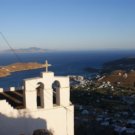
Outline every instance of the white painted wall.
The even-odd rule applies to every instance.
[[[55,135],[74,135],[74,109],[73,105],[70,104],[70,94],[69,77],[55,77],[53,72],[43,72],[39,78],[35,78],[29,79],[24,80],[24,93],[25,99],[24,101],[26,109],[21,110],[17,110],[12,107],[4,100],[0,100],[0,135],[22,135],[20,134],[28,135],[32,135],[33,131],[37,129],[40,129],[45,128],[53,131]],[[43,96],[42,100],[43,104],[43,108],[37,108],[37,94],[36,89],[38,85],[37,84],[38,82],[42,82],[45,86],[43,92],[42,91]],[[57,97],[58,97],[57,101],[58,105],[53,106],[53,101],[52,84],[55,80],[59,81],[61,86],[59,90],[57,92]]]
[[[14,109],[5,101],[0,101],[0,107],[1,105],[5,107],[5,108],[2,109],[1,107],[0,112],[0,135],[22,135],[20,134],[28,135],[32,135],[33,131],[37,129],[43,129],[45,128],[53,131],[54,135],[74,135],[74,108],[73,106],[69,106],[65,108],[61,106],[57,106],[52,109],[38,109],[31,111],[25,109],[23,110],[18,110]]]

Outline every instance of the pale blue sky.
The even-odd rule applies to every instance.
[[[67,50],[76,50],[115,49],[135,49],[135,0],[0,0],[0,30],[7,38],[13,48],[21,48],[34,46],[48,49]],[[8,48],[0,36],[0,48],[4,49]]]

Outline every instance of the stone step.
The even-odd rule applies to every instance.
[[[23,103],[19,100],[18,100],[15,98],[11,96],[4,92],[0,94],[2,94],[2,95],[9,99],[18,104],[19,104]]]

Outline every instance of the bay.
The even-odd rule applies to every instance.
[[[103,51],[71,51],[53,52],[39,53],[21,54],[17,54],[18,58],[14,55],[16,54],[9,53],[11,54],[0,54],[0,66],[8,65],[13,63],[20,62],[35,62],[44,63],[46,59],[49,63],[53,65],[48,69],[56,74],[54,75],[83,75],[88,76],[92,74],[87,72],[84,69],[88,67],[101,68],[103,63],[113,60],[125,57],[135,57],[135,51],[133,50],[105,50]],[[23,80],[27,78],[31,78],[40,76],[40,73],[46,70],[42,69],[37,69],[35,70],[31,70],[18,72],[12,73],[12,75],[2,78],[0,78],[0,88],[8,89],[10,87],[18,87],[22,85],[23,85]]]

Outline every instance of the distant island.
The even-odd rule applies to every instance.
[[[43,53],[47,51],[48,50],[36,47],[29,47],[31,48],[26,48],[14,49],[12,50],[10,49],[6,50],[0,52],[2,53],[13,53],[11,52],[20,53]]]
[[[28,63],[17,63],[5,66],[0,66],[0,77],[5,77],[11,75],[12,72],[20,71],[29,70],[43,68],[44,66],[45,65],[38,63],[34,62],[30,62]]]

